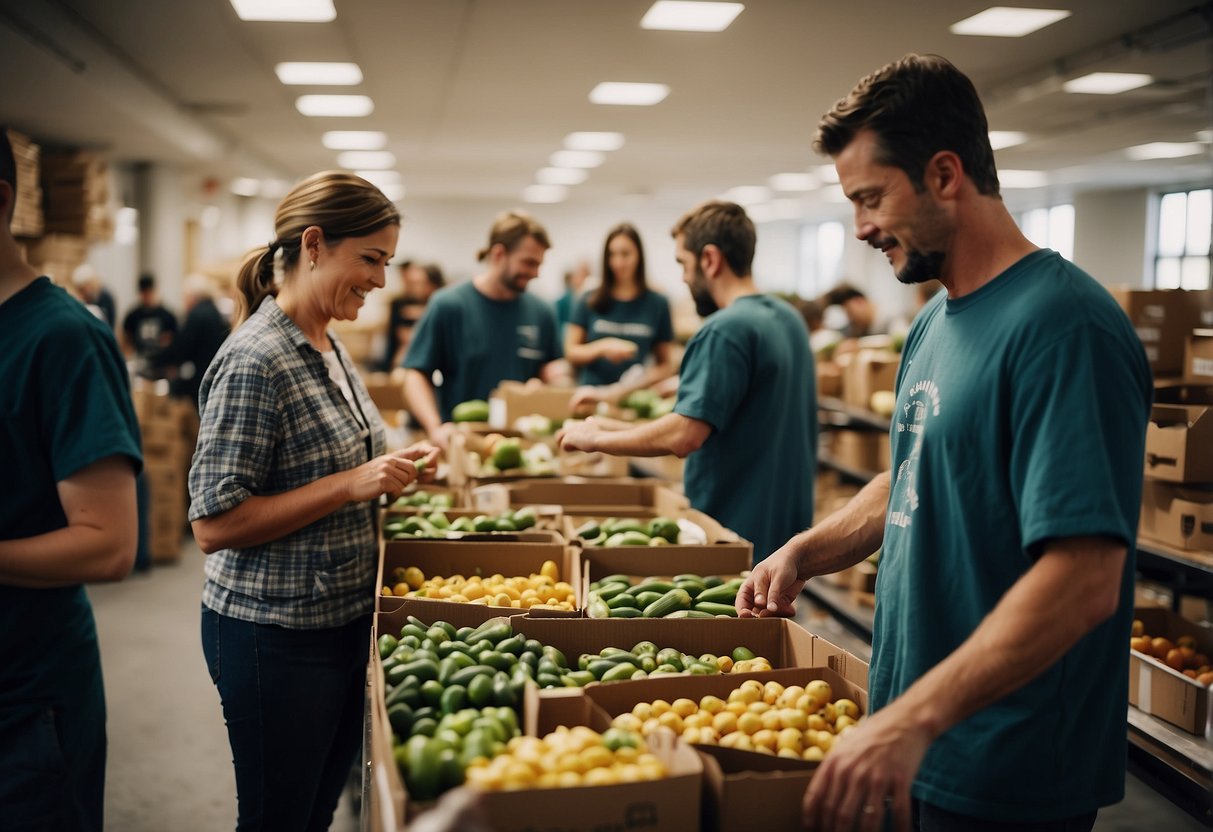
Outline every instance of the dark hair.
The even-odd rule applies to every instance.
[[[436,290],[445,287],[445,277],[440,267],[434,263],[427,263],[420,266],[426,274],[428,281]]]
[[[816,151],[836,158],[861,130],[871,130],[877,142],[879,163],[903,169],[917,191],[923,191],[926,165],[937,152],[954,151],[981,195],[999,196],[999,182],[984,109],[973,83],[951,63],[940,56],[909,54],[862,79],[846,98],[840,100],[820,120],[813,144]]]
[[[841,305],[855,298],[866,298],[865,294],[857,288],[850,284],[846,283],[841,283],[825,293],[822,297],[822,303],[826,306]]]
[[[530,215],[520,209],[503,213],[496,218],[490,232],[488,244],[477,252],[478,261],[485,260],[494,245],[501,243],[508,252],[513,252],[524,238],[530,236],[545,249],[551,248],[551,244],[544,227]]]
[[[806,325],[811,332],[823,323],[823,308],[820,302],[812,300],[796,297],[793,302],[793,305],[801,315]]]
[[[7,129],[4,125],[0,125],[0,181],[8,184],[12,190],[13,211],[15,212],[17,187],[17,175],[15,157],[9,138]],[[12,211],[4,220],[6,229],[11,225]]]
[[[605,314],[610,307],[613,299],[612,293],[618,279],[610,266],[610,244],[615,237],[624,236],[631,240],[637,249],[638,257],[635,279],[641,296],[647,291],[644,250],[638,231],[630,223],[621,223],[609,231],[604,244],[602,267],[602,281],[589,298],[588,303],[589,307],[599,314]]]
[[[739,277],[750,276],[756,245],[756,232],[753,223],[741,206],[735,203],[719,200],[711,200],[692,209],[682,216],[671,230],[672,237],[684,236],[683,246],[698,259],[707,245],[712,244],[719,248],[733,273]]]
[[[291,273],[300,260],[303,233],[309,226],[318,226],[323,232],[326,245],[334,245],[349,237],[365,237],[400,221],[400,215],[394,204],[376,187],[364,179],[346,171],[327,171],[312,175],[295,186],[280,203],[275,214],[275,238],[269,245],[251,251],[240,270],[236,281],[239,292],[233,329],[247,319],[267,295],[275,294],[275,253],[281,251],[281,266],[284,274]]]
[[[142,274],[138,279],[137,288],[140,293],[152,290],[155,288],[156,282],[154,276],[150,274]]]

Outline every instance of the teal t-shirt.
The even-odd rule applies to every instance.
[[[809,527],[813,518],[817,431],[815,366],[803,320],[788,303],[768,295],[746,295],[709,317],[689,343],[683,360],[675,413],[709,423],[713,429],[707,441],[685,460],[684,490],[693,507],[708,514],[753,543],[755,562],[763,559],[797,533]]]
[[[0,305],[0,437],[0,539],[11,540],[43,534],[68,525],[57,491],[57,483],[104,457],[119,455],[130,458],[135,470],[141,468],[141,442],[131,400],[125,366],[111,330],[61,289],[42,276]],[[6,719],[44,707],[87,677],[90,663],[95,662],[97,637],[90,604],[82,586],[36,589],[0,585],[0,727]]]
[[[583,294],[576,302],[569,322],[585,330],[587,343],[606,337],[615,337],[635,343],[638,348],[634,358],[616,363],[601,357],[581,368],[579,383],[590,385],[602,385],[616,383],[626,370],[637,364],[643,364],[653,350],[655,344],[672,341],[674,336],[669,303],[665,296],[652,290],[647,290],[636,298],[628,301],[611,300],[605,312],[599,313],[590,306],[590,294]]]
[[[418,370],[429,376],[437,369],[442,375],[442,385],[436,390],[441,419],[449,422],[454,405],[473,399],[485,399],[502,380],[524,381],[538,376],[544,365],[561,357],[553,309],[540,299],[525,293],[511,301],[497,301],[484,296],[470,281],[437,292],[431,299],[414,334],[404,361],[404,367]]]
[[[954,726],[929,747],[912,790],[916,798],[949,811],[994,821],[1043,821],[1082,814],[1122,799],[1125,774],[1128,640],[1133,608],[1134,550],[1140,503],[1144,436],[1152,399],[1152,377],[1141,344],[1124,313],[1096,281],[1051,250],[1029,254],[979,290],[954,301],[938,294],[919,314],[907,338],[897,382],[897,407],[891,425],[893,476],[878,581],[870,681],[871,707],[883,707],[958,647],[1040,555],[1049,539],[1107,535],[1128,545],[1119,610],[1029,684]]]

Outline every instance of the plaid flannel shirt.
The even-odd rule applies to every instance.
[[[329,373],[323,357],[270,296],[225,343],[204,376],[200,390],[200,430],[189,476],[190,520],[222,514],[250,497],[283,493],[368,461],[368,432],[371,457],[385,453],[385,436],[381,418],[344,347],[330,334],[370,429],[363,427]],[[377,501],[351,503],[301,529],[261,546],[217,551],[206,558],[202,604],[221,614],[244,620],[301,629],[337,627],[373,610],[378,553]]]

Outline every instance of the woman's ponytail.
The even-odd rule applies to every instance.
[[[255,311],[266,296],[276,294],[274,261],[276,252],[281,245],[275,240],[269,246],[253,250],[246,258],[240,269],[236,282],[239,292],[233,326],[233,330],[246,320]]]

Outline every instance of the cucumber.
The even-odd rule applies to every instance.
[[[601,585],[612,583],[622,583],[626,586],[630,586],[631,580],[629,576],[617,573],[602,578],[598,583]]]
[[[610,617],[619,619],[636,618],[643,617],[643,613],[640,609],[631,607],[621,607],[610,611]]]
[[[690,596],[685,590],[674,588],[665,593],[662,597],[645,607],[643,611],[644,618],[655,618],[667,616],[677,611],[685,611],[691,607],[692,600]]]
[[[716,617],[713,614],[692,609],[683,609],[674,612],[664,617],[671,619],[711,619]]]
[[[604,600],[609,601],[618,596],[625,593],[630,589],[630,584],[613,582],[601,586],[594,591]]]
[[[631,546],[648,546],[650,540],[649,536],[638,530],[629,530],[610,535],[602,545],[607,548],[613,548]]]
[[[693,607],[694,610],[709,613],[713,615],[722,615],[732,617],[738,616],[735,606],[728,604],[705,601],[696,601]]]
[[[733,649],[731,657],[734,662],[746,661],[755,659],[757,655],[744,646],[740,646]]]
[[[378,638],[378,645],[379,655],[381,660],[386,659],[394,652],[398,645],[398,639],[389,633],[385,633]]]
[[[402,702],[389,706],[387,713],[388,718],[393,730],[399,737],[404,738],[409,736],[413,722],[413,712],[410,706]]]
[[[727,583],[717,587],[706,589],[695,598],[697,603],[704,602],[732,604],[735,600],[738,589]]]
[[[444,689],[440,702],[440,709],[443,715],[447,715],[455,713],[468,705],[468,690],[463,684],[451,684]]]
[[[635,594],[636,602],[634,605],[643,610],[650,604],[659,599],[665,594],[664,592],[646,591]]]
[[[399,684],[408,677],[417,677],[421,682],[437,679],[439,670],[437,662],[423,659],[397,665],[385,674],[387,683],[391,685]]]
[[[633,588],[633,594],[638,594],[644,592],[659,592],[664,594],[675,588],[674,582],[654,580],[646,580]]]
[[[626,593],[622,593],[606,601],[610,609],[615,610],[621,607],[625,607],[640,608],[641,604],[638,598]]]

